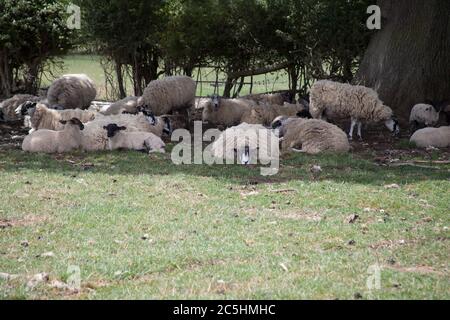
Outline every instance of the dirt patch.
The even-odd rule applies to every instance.
[[[4,229],[12,227],[22,227],[34,225],[42,223],[48,220],[48,216],[42,216],[28,215],[23,218],[13,219],[0,218],[0,229]]]

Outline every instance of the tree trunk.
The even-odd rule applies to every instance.
[[[9,62],[8,55],[6,50],[0,50],[0,97],[4,97],[6,98],[11,96],[12,85],[12,81],[13,77]]]
[[[378,0],[382,13],[382,29],[374,35],[370,43],[355,80],[378,91],[381,99],[392,108],[400,119],[406,120],[413,105],[427,100],[440,101],[450,98],[450,0]]]
[[[119,92],[120,98],[121,99],[125,98],[127,94],[125,88],[123,75],[122,70],[122,65],[120,62],[116,61],[115,64],[115,68],[118,85]]]

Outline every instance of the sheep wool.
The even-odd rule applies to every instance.
[[[295,116],[300,112],[307,110],[303,105],[299,104],[291,104],[285,103],[283,106],[279,105],[261,105],[254,108],[248,111],[246,111],[240,121],[251,124],[261,124],[266,126],[270,125],[275,118],[279,116],[286,116],[290,117]]]
[[[40,129],[57,130],[55,131],[63,130],[64,126],[60,121],[67,121],[73,118],[79,119],[82,123],[86,123],[95,119],[96,114],[95,112],[78,109],[62,110],[58,110],[50,109],[43,104],[37,104],[35,110],[31,112],[30,118],[29,122],[33,130],[42,130]]]
[[[12,121],[16,121],[21,120],[21,115],[15,112],[18,107],[24,103],[28,101],[34,102],[38,102],[41,98],[36,96],[25,94],[17,94],[11,98],[4,101],[0,104],[0,111],[3,116],[3,120],[7,122]]]
[[[285,133],[282,142],[282,152],[289,152],[297,149],[304,153],[313,154],[317,154],[325,152],[329,152],[344,153],[350,151],[350,145],[346,133],[336,126],[325,121],[312,119],[294,119],[287,122],[284,129]]]
[[[279,92],[281,93],[263,94],[252,94],[245,96],[241,97],[241,98],[255,101],[259,104],[279,105],[283,105],[285,102],[290,103],[291,103],[293,99],[292,94],[289,92]]]
[[[416,131],[412,136],[410,140],[413,143],[418,147],[421,148],[435,147],[436,148],[445,148],[450,147],[450,126],[445,126],[438,128],[426,128]]]
[[[112,104],[108,106],[102,107],[100,111],[103,115],[116,115],[125,112],[133,114],[137,113],[138,101],[139,97],[133,96],[129,97],[127,97]]]
[[[193,107],[195,102],[196,83],[192,78],[185,76],[172,76],[150,82],[138,102],[139,107],[145,105],[149,107],[152,112],[157,116],[171,113],[176,110],[189,109]]]
[[[424,125],[427,127],[434,126],[438,123],[439,119],[439,114],[432,105],[426,104],[418,104],[413,107],[410,116],[410,124],[414,126]]]
[[[261,125],[255,125],[243,123],[238,126],[227,129],[214,142],[211,147],[211,153],[214,158],[222,159],[233,163],[235,159],[236,155],[242,164],[255,164],[259,160],[266,163],[278,158],[279,155],[278,150],[278,139],[272,132]],[[244,159],[245,153],[247,153],[247,160]],[[272,147],[277,146],[276,150]]]
[[[29,152],[56,153],[68,152],[77,149],[81,146],[82,138],[81,130],[84,128],[83,124],[77,119],[72,119],[66,123],[62,131],[57,131],[44,129],[36,131],[25,137],[25,138],[22,144],[22,150]]]
[[[109,138],[109,142],[108,146],[110,150],[124,149],[129,150],[149,150],[149,153],[157,152],[160,153],[165,153],[165,144],[160,138],[153,134],[148,132],[117,132],[113,138]]]
[[[91,103],[95,98],[97,93],[94,82],[85,74],[71,74],[69,75],[65,75],[53,82],[50,87],[47,93],[47,97],[50,107],[54,108],[69,109],[88,109]]]
[[[210,103],[205,106],[203,110],[202,121],[210,123],[214,125],[223,125],[229,127],[240,124],[243,117],[246,113],[251,111],[254,108],[258,106],[254,101],[245,99],[228,99],[220,98],[218,107],[214,106],[214,105],[210,99]]]

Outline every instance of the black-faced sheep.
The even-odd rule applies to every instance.
[[[124,126],[119,126],[114,123],[104,126],[103,128],[107,133],[109,150],[125,149],[128,150],[144,151],[150,153],[158,152],[159,153],[165,153],[165,146],[164,142],[160,138],[153,134],[148,132],[124,132],[128,129]]]
[[[358,137],[362,140],[362,135],[361,131],[363,122],[375,123],[384,122],[387,128],[394,134],[399,134],[399,129],[398,122],[394,117],[392,109],[384,105],[375,90],[362,86],[356,86],[325,80],[315,82],[310,91],[310,112],[314,119],[326,119],[328,116],[351,117],[351,127],[349,135],[350,139],[352,139],[355,126],[358,126]]]
[[[46,130],[46,129],[36,131],[25,137],[25,138],[22,144],[22,150],[29,152],[56,153],[68,152],[80,148],[82,141],[82,137],[81,130],[83,130],[84,126],[79,119],[75,118],[68,121],[61,121],[65,128],[61,131]]]
[[[50,107],[56,109],[89,109],[91,102],[96,98],[96,89],[93,81],[85,74],[72,74],[68,75],[65,75],[53,82],[49,88],[47,95],[48,102]]]
[[[12,121],[17,121],[23,119],[24,114],[20,112],[16,112],[16,110],[21,109],[20,107],[29,101],[32,102],[37,102],[41,100],[41,98],[36,96],[25,94],[17,94],[11,98],[4,101],[0,104],[0,112],[2,115],[2,120],[7,122]]]

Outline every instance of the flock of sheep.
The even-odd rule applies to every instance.
[[[17,95],[0,103],[0,119],[4,121],[24,120],[24,124],[31,129],[22,144],[23,151],[33,152],[60,153],[80,149],[87,151],[126,149],[150,152],[165,152],[164,135],[170,136],[174,129],[189,128],[192,110],[202,109],[202,122],[218,127],[233,129],[246,127],[278,129],[283,152],[297,151],[312,154],[324,152],[348,152],[356,127],[358,137],[362,139],[362,123],[383,123],[395,136],[401,131],[391,108],[385,106],[378,96],[377,92],[369,88],[325,80],[318,81],[310,88],[310,99],[297,101],[287,93],[251,95],[234,99],[227,99],[216,96],[196,99],[196,83],[192,78],[183,76],[168,77],[150,82],[141,97],[129,97],[101,108],[95,108],[92,103],[96,96],[96,89],[92,80],[86,75],[65,75],[52,83],[45,96]],[[433,128],[438,122],[440,113],[446,113],[450,122],[450,103],[438,105],[420,104],[413,107],[410,119],[414,132],[410,140],[420,147],[430,147],[443,148],[450,147],[450,126]],[[351,128],[348,135],[337,126],[326,121],[337,118],[351,119]],[[248,157],[249,150],[261,147],[245,145],[250,142],[237,140]],[[420,125],[426,128],[415,131]]]

